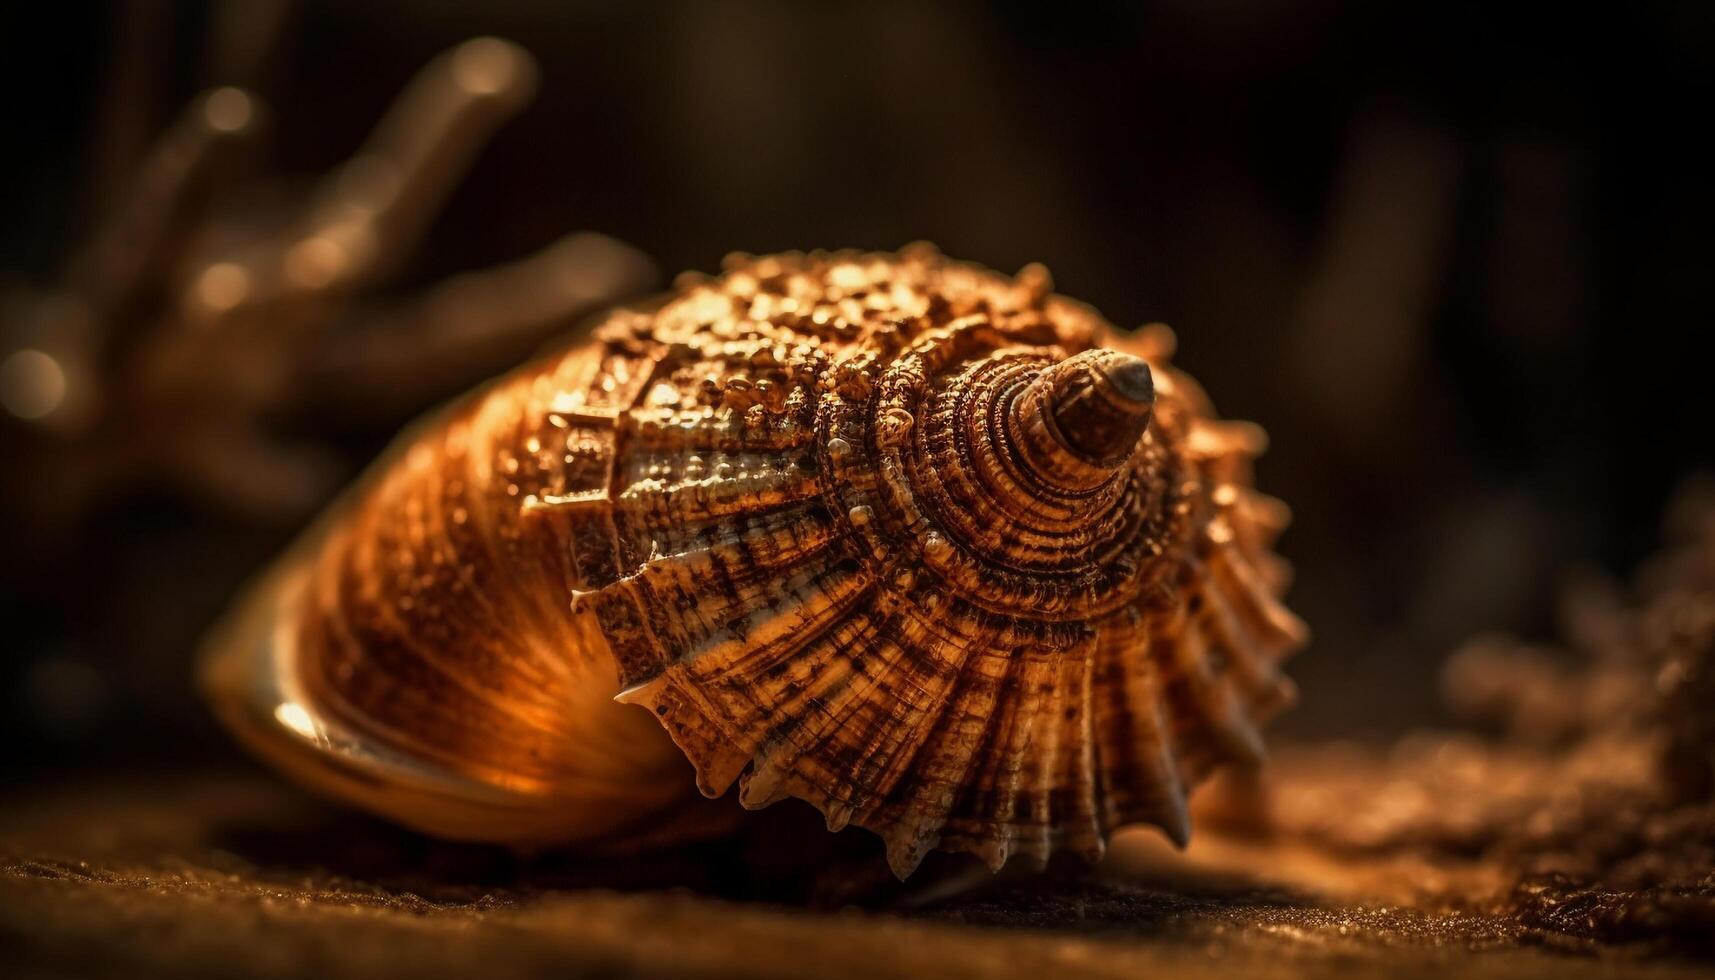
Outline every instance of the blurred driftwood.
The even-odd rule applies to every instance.
[[[520,47],[481,37],[436,58],[413,79],[361,150],[304,194],[286,195],[252,175],[268,114],[258,95],[233,87],[217,88],[198,98],[150,151],[126,197],[69,266],[59,287],[22,303],[0,337],[0,397],[28,463],[10,492],[38,523],[63,526],[98,499],[107,501],[135,486],[165,487],[255,518],[287,522],[305,515],[353,469],[317,436],[317,427],[398,426],[418,411],[511,365],[586,312],[649,288],[657,279],[652,263],[635,250],[595,233],[572,234],[528,259],[401,294],[395,287],[434,215],[494,130],[528,101],[535,87],[536,64]]]

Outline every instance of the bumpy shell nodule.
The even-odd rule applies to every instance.
[[[995,868],[1019,852],[1043,860],[1058,847],[1097,858],[1114,828],[1148,822],[1185,841],[1187,788],[1220,763],[1260,761],[1259,724],[1293,698],[1277,663],[1304,641],[1304,626],[1277,601],[1287,573],[1269,547],[1287,520],[1283,505],[1251,489],[1250,462],[1264,442],[1256,426],[1218,420],[1194,383],[1167,365],[1172,336],[1163,329],[1119,336],[1091,308],[1052,294],[1040,266],[1009,278],[917,246],[898,254],[822,253],[730,258],[720,277],[686,277],[666,300],[610,314],[586,343],[519,370],[434,423],[359,491],[270,594],[262,656],[275,720],[313,750],[362,740],[375,758],[415,759],[466,788],[429,787],[427,797],[491,791],[533,801],[508,828],[483,827],[484,810],[431,821],[423,803],[380,802],[375,771],[324,789],[443,833],[491,839],[549,839],[668,827],[681,803],[677,756],[663,757],[640,727],[654,715],[712,797],[738,783],[747,808],[794,796],[818,808],[832,831],[853,823],[878,833],[902,878],[933,848],[973,852]],[[229,706],[226,717],[277,762],[293,764]],[[228,678],[214,689],[255,691],[254,677]]]

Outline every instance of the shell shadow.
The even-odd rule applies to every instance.
[[[281,805],[225,814],[208,826],[208,844],[267,875],[296,879],[326,877],[345,886],[411,894],[433,904],[460,905],[500,894],[520,899],[543,894],[594,889],[627,892],[675,890],[726,900],[810,909],[912,907],[956,879],[981,871],[980,865],[946,854],[907,883],[899,883],[888,869],[879,839],[857,828],[830,835],[812,808],[792,800],[746,816],[736,831],[722,837],[667,847],[610,852],[549,849],[527,854],[506,847],[436,840],[375,818],[297,796]]]
[[[621,854],[556,850],[524,855],[508,848],[436,840],[376,819],[280,790],[266,805],[241,807],[210,823],[207,844],[244,862],[264,876],[288,880],[323,879],[341,887],[413,896],[429,904],[450,907],[592,890],[628,892],[678,891],[722,900],[815,911],[855,908],[974,926],[1100,934],[1173,935],[1269,909],[1303,909],[1313,903],[1303,896],[1242,881],[1189,879],[1175,873],[1099,874],[1070,856],[1058,859],[1043,873],[1014,863],[997,876],[963,855],[932,854],[909,882],[898,882],[889,871],[878,838],[856,828],[830,835],[812,808],[792,800],[748,815],[736,832],[717,839]]]
[[[1228,880],[1220,882],[1166,875],[1129,877],[1089,874],[1086,868],[1052,866],[1043,874],[1007,876],[912,910],[915,917],[980,927],[1134,937],[1185,939],[1278,916],[1298,916],[1318,907],[1311,898],[1285,889]]]

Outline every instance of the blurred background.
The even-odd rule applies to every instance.
[[[1003,271],[1045,261],[1060,291],[1091,302],[1122,327],[1161,319],[1180,332],[1179,362],[1206,385],[1224,414],[1261,421],[1273,439],[1258,476],[1297,513],[1281,548],[1299,570],[1291,600],[1317,633],[1294,667],[1304,701],[1280,726],[1298,737],[1386,735],[1437,719],[1436,671],[1449,651],[1483,632],[1549,635],[1566,582],[1623,573],[1652,549],[1669,492],[1713,461],[1707,332],[1715,320],[1715,156],[1706,134],[1715,61],[1715,5],[1671,0],[1592,9],[1304,0],[1126,3],[704,3],[160,2],[7,5],[5,153],[0,156],[0,773],[22,785],[66,772],[235,760],[188,683],[197,638],[228,601],[412,416],[516,362],[599,306],[665,286],[680,269],[713,270],[728,250],[898,246],[918,238]]]

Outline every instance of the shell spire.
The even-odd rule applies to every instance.
[[[1017,396],[1011,414],[1011,433],[1026,466],[1043,482],[1066,491],[1093,490],[1108,481],[1132,458],[1149,423],[1154,403],[1153,375],[1146,361],[1133,355],[1109,349],[1087,350],[1046,369]]]

